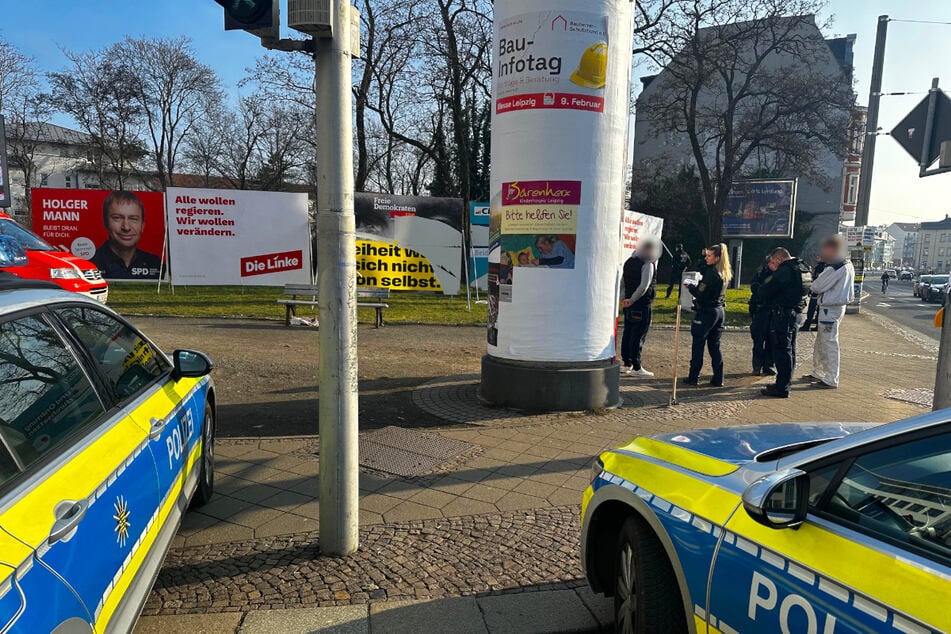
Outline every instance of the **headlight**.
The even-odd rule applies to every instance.
[[[82,279],[81,273],[72,268],[56,268],[50,270],[50,279]]]
[[[596,480],[603,474],[604,470],[604,464],[600,458],[596,458],[596,460],[592,463],[591,467],[592,473],[592,480]]]

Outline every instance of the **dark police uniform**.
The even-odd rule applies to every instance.
[[[806,331],[818,328],[818,295],[811,293],[809,298],[806,321],[799,330]],[[815,280],[829,264],[822,262],[818,262],[812,270],[812,279]]]
[[[159,278],[162,266],[161,259],[153,254],[137,249],[134,254],[129,266],[111,249],[108,241],[99,247],[91,260],[102,273],[104,278],[108,280],[132,280],[136,279],[149,280],[154,280]]]
[[[706,346],[710,355],[713,374],[711,385],[719,386],[723,385],[723,359],[720,348],[720,342],[725,320],[724,306],[725,302],[725,286],[715,266],[704,265],[701,269],[702,278],[696,286],[686,286],[694,298],[696,314],[691,326],[692,342],[692,352],[689,375],[687,379],[687,384],[698,384],[703,362],[704,347]]]
[[[793,367],[795,363],[795,336],[797,332],[797,317],[804,310],[806,302],[803,291],[804,283],[800,261],[796,257],[784,262],[769,276],[763,282],[759,290],[761,296],[766,302],[769,319],[769,344],[776,367],[776,383],[767,389],[772,393],[779,396],[788,396],[791,385]]]
[[[772,271],[765,265],[753,277],[751,283],[751,296],[749,302],[749,312],[751,316],[750,333],[753,341],[752,354],[752,367],[754,376],[764,373],[771,374],[775,372],[771,348],[768,343],[769,337],[769,312],[765,301],[760,294],[760,289],[765,279],[771,275]]]
[[[624,308],[624,329],[621,348],[623,362],[627,366],[632,366],[637,370],[641,369],[641,355],[652,320],[652,305],[656,295],[656,269],[650,285],[642,296],[629,307]],[[653,265],[637,256],[631,256],[625,263],[623,269],[623,277],[625,294],[624,298],[630,298],[640,285],[643,267]]]

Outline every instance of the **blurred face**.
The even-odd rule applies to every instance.
[[[553,248],[553,244],[547,241],[539,241],[536,246],[539,251],[544,254],[550,254]]]
[[[709,249],[704,251],[704,258],[707,265],[712,266],[716,264],[719,260],[719,258],[713,250]]]
[[[835,246],[829,245],[823,247],[821,251],[821,257],[823,261],[828,262],[832,262],[838,259],[838,250]]]
[[[144,220],[142,211],[139,206],[132,202],[114,202],[110,207],[106,220],[106,227],[111,242],[124,248],[135,248],[139,242],[144,226]]]

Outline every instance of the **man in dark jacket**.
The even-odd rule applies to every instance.
[[[769,318],[769,344],[776,367],[776,383],[761,390],[763,395],[780,398],[788,398],[791,385],[793,367],[795,363],[794,340],[797,329],[797,319],[805,307],[805,301],[803,271],[804,266],[784,248],[778,247],[770,253],[768,267],[771,273],[763,282],[758,292],[766,304]]]
[[[628,376],[650,377],[654,374],[642,366],[641,359],[642,352],[652,320],[652,305],[656,295],[656,264],[657,252],[655,244],[647,239],[638,244],[636,252],[624,263],[622,280],[623,288],[622,302],[624,318],[624,328],[621,349],[624,366],[623,370]]]
[[[672,256],[672,272],[670,282],[666,291],[666,299],[671,296],[673,287],[677,284],[678,290],[678,298],[681,291],[681,282],[684,272],[691,266],[691,258],[685,251],[682,244],[678,243]]]
[[[751,282],[751,296],[749,302],[749,311],[751,316],[750,333],[753,341],[752,356],[752,367],[754,376],[764,375],[771,376],[776,375],[771,349],[768,343],[769,339],[769,312],[765,300],[761,297],[760,292],[763,282],[773,273],[769,268],[767,259],[760,271],[755,274]]]

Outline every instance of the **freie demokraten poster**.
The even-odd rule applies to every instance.
[[[108,190],[38,188],[32,191],[32,215],[34,232],[52,245],[64,247],[77,257],[92,261],[109,281],[156,280],[165,275],[165,237],[166,233],[164,195],[159,192]]]

